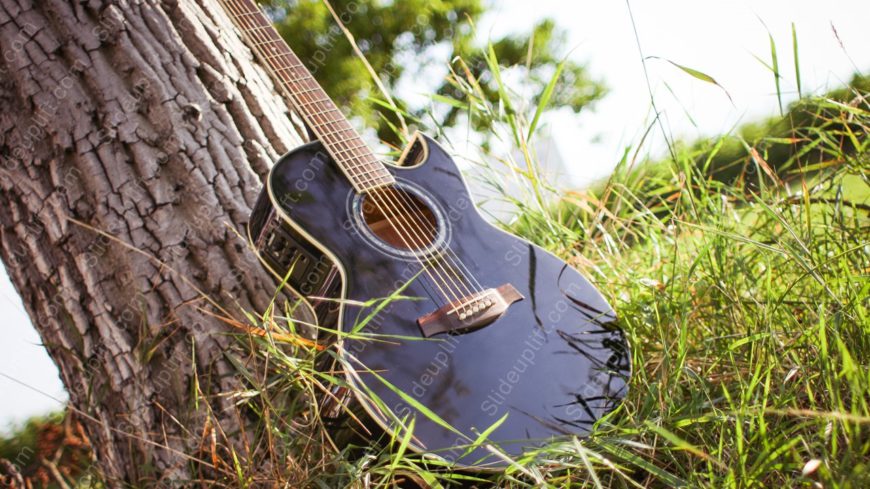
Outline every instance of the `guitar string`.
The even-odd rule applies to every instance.
[[[416,222],[408,220],[404,221],[414,226],[415,238],[421,240],[421,246],[427,234],[433,234],[438,231],[410,200],[410,196],[404,192],[396,191],[394,187],[382,186],[369,190],[373,193],[383,192],[381,202],[395,207],[404,208],[408,215],[417,218]],[[450,275],[462,285],[467,296],[476,296],[468,301],[473,302],[481,298],[478,294],[483,288],[464,263],[448,255],[455,268],[442,267],[444,273]],[[365,154],[356,154],[352,151],[349,160],[366,163],[360,159],[365,157]],[[320,87],[297,92],[304,93],[312,91],[319,91]],[[476,283],[469,288],[467,281],[469,277]],[[357,176],[362,176],[378,169],[375,167]],[[371,181],[375,184],[381,176],[375,176]],[[455,256],[456,255],[449,247],[445,250]],[[348,127],[335,132],[342,132],[350,130]],[[305,105],[312,105],[316,102],[311,102]],[[460,300],[460,308],[464,305]],[[394,189],[389,193],[387,189]]]
[[[422,211],[412,202],[409,194],[393,186],[382,186],[371,190],[371,194],[383,193],[384,200],[388,200],[391,205],[404,209],[408,216],[407,222],[413,217],[416,221],[409,221],[414,227],[415,235],[419,238],[419,233],[423,233],[423,240],[428,234],[436,238],[438,233],[437,223],[433,223],[423,215]],[[449,274],[459,282],[465,290],[467,301],[460,300],[454,309],[460,309],[487,296],[489,294],[479,295],[484,291],[483,287],[453,250],[447,244],[443,251],[450,263],[451,267],[442,267],[446,274]],[[363,155],[354,155],[351,159],[359,159]],[[475,283],[468,284],[469,279]]]
[[[245,24],[248,17],[256,17],[264,21],[266,25],[256,25],[250,28],[250,24],[238,26],[255,41],[260,41],[264,38],[257,31],[266,30],[275,37],[264,42],[253,42],[254,46],[258,52],[259,56],[267,60],[284,58],[288,54],[283,52],[276,55],[270,55],[260,48],[265,45],[274,42],[283,41],[254,2],[249,5],[235,4],[228,0],[219,0],[232,12],[232,16],[238,24]],[[327,99],[312,99],[306,100],[300,97],[301,102],[294,100],[294,103],[302,107],[331,101]],[[292,64],[274,69],[274,63],[267,62],[266,67],[277,73],[299,68],[301,65]],[[336,120],[320,121],[319,123],[331,130],[333,124],[344,122],[341,118]],[[355,171],[359,169],[355,167],[341,167],[348,172],[351,180],[359,176]],[[336,152],[340,153],[348,152],[364,146],[364,144],[356,147],[346,147]],[[353,128],[346,123],[347,127],[329,134],[336,134],[346,131],[353,132]],[[314,81],[315,86],[305,92],[323,91]],[[288,80],[295,83],[314,80],[303,78]],[[328,110],[310,114],[316,116],[323,116],[329,112]],[[281,81],[289,81],[282,77],[278,76]],[[287,48],[285,42],[283,47]],[[328,143],[333,141],[324,141]],[[344,142],[340,140],[336,142]]]
[[[427,236],[437,235],[437,230],[428,219],[423,216],[419,208],[411,202],[408,194],[389,186],[382,186],[370,189],[376,204],[380,207],[387,207],[394,212],[391,217],[400,219],[405,230],[409,224],[414,234],[414,246],[408,248],[421,248],[427,244]],[[432,263],[428,266],[437,272],[440,279],[444,281],[444,275],[448,276],[454,287],[457,282],[467,295],[451,302],[454,306],[450,313],[463,309],[488,297],[493,291],[485,291],[473,274],[449,247],[443,250],[449,266],[440,266],[433,260],[439,260],[438,256],[427,257]],[[349,160],[365,165],[371,162],[361,161],[365,154],[357,154],[356,149],[365,147],[365,145],[339,151],[339,153],[350,152]],[[478,312],[477,304],[459,313],[460,315]],[[388,175],[376,175],[369,179],[369,183],[378,183],[379,179],[392,176]],[[374,167],[354,176],[364,177],[378,168]],[[351,132],[350,128],[346,127],[337,131],[331,131],[329,135],[345,132]],[[316,100],[302,105],[316,105],[318,101]],[[318,88],[306,90],[305,92],[319,90]],[[469,277],[475,284],[468,284]],[[314,116],[321,115],[317,112]]]
[[[451,259],[454,268],[446,268],[446,273],[451,273],[464,287],[469,296],[475,296],[468,302],[473,302],[481,297],[474,295],[483,291],[483,287],[463,261],[459,259],[449,247],[445,250],[456,258]],[[418,225],[416,230],[426,234],[432,234],[437,233],[437,227],[424,216],[418,207],[412,203],[410,197],[406,192],[394,191],[389,194],[387,190],[383,190],[385,197],[390,198],[397,206],[405,208],[409,215],[413,215],[417,220]],[[358,160],[365,156],[351,154],[351,160]],[[302,93],[321,90],[319,86],[315,88],[303,91]],[[382,189],[386,189],[391,187],[385,186],[371,190],[374,192]],[[284,41],[280,38],[274,40],[266,41],[267,44],[277,41]],[[474,282],[469,290],[467,283],[469,279]],[[375,183],[379,177],[375,177]]]
[[[399,230],[386,211],[382,208],[380,210],[405,244],[412,249],[425,246],[427,241],[426,235],[437,236],[437,228],[422,213],[418,207],[411,202],[410,196],[394,187],[386,185],[369,189],[378,207],[389,207],[394,213],[393,217],[405,218],[401,226],[403,230]],[[488,294],[480,295],[484,289],[468,268],[447,245],[443,252],[452,263],[452,267],[439,267],[433,262],[431,268],[437,272],[440,279],[444,281],[444,275],[448,276],[454,287],[458,284],[465,289],[467,296],[456,299],[458,303],[451,312],[461,309],[474,302],[478,301]],[[345,122],[340,119],[336,120],[326,120],[326,115],[338,108],[328,106],[329,99],[313,99],[305,100],[302,95],[323,90],[314,81],[314,86],[294,93],[301,102],[296,104],[303,106],[327,105],[326,110],[308,114],[316,120],[317,116],[323,116],[324,120],[318,122],[332,130],[332,124]],[[286,52],[268,56],[263,48],[267,45],[283,43],[283,39],[279,37],[265,40],[261,37],[257,39],[252,39],[256,48],[266,60],[285,58]],[[374,162],[362,161],[367,155],[363,153],[358,155],[356,149],[368,148],[363,144],[362,146],[348,147],[338,153],[351,152],[350,162],[355,160],[357,164],[362,163],[363,167]],[[253,38],[258,30],[268,30],[272,35],[277,35],[270,24],[246,29],[246,33]],[[340,137],[339,134],[345,132],[354,132],[350,125],[346,127],[327,132],[326,136]],[[291,82],[301,85],[301,82],[311,82],[310,75],[304,71],[302,77],[294,77]],[[409,223],[413,227],[414,237],[411,241],[414,247],[402,235],[402,231],[407,231]],[[378,170],[377,166],[373,166],[368,170],[358,174],[353,172],[349,172],[354,177],[363,177]],[[262,13],[259,9],[235,16],[237,21],[241,23],[244,17]],[[289,71],[304,67],[295,63],[291,65],[272,70],[275,71]],[[389,173],[385,175],[375,175],[365,183],[378,183],[379,179],[393,177]],[[430,274],[430,278],[438,286],[437,281]],[[428,268],[418,259],[423,269]],[[475,284],[468,284],[468,279],[473,280]],[[403,207],[407,216],[400,211]],[[377,199],[377,194],[381,194],[381,198]],[[282,81],[289,81],[279,76]],[[469,285],[477,291],[469,289]],[[411,220],[412,214],[416,221]],[[445,280],[444,286],[449,287]],[[413,241],[419,239],[419,244]],[[267,63],[271,67],[274,63]],[[339,139],[337,142],[344,142]],[[331,141],[334,145],[336,141]],[[438,259],[437,255],[433,259]]]
[[[417,260],[430,277],[434,284],[438,287],[449,303],[457,302],[462,303],[462,297],[456,295],[456,281],[451,278],[447,270],[439,270],[438,266],[427,267],[417,256]],[[385,194],[383,200],[377,198],[372,191],[373,197],[382,213],[408,248],[412,250],[416,248],[410,244],[402,232],[407,232],[407,228],[403,225],[397,226],[395,222],[389,217],[389,213],[383,209],[384,205],[390,207],[394,214],[399,214],[395,199],[389,199]],[[327,105],[323,103],[329,100],[315,99],[306,100],[301,96],[292,91],[288,91],[298,100],[295,101],[297,106],[313,106],[319,104],[323,104],[327,106],[327,110],[317,113],[308,113],[315,121],[319,116],[323,116],[323,120],[317,122],[330,129],[332,124],[345,122],[340,119],[336,120],[327,120],[325,116],[334,109]],[[232,5],[227,5],[229,9],[233,11],[235,19],[238,23],[248,25],[241,25],[249,36],[253,38],[258,36],[255,33],[258,28],[251,28],[243,19],[248,16],[253,16],[258,13],[262,16],[262,12],[258,9],[255,11],[243,11],[240,13],[238,9],[234,9]],[[256,49],[264,59],[269,59],[262,48],[265,45],[280,40],[280,38],[267,40],[266,42],[256,42],[264,40],[262,38],[258,39],[252,39]],[[338,133],[350,130],[352,133],[352,127],[347,127],[335,131],[325,132],[322,136],[327,138],[334,139],[337,137]],[[295,78],[291,82],[298,84],[302,81],[311,81],[304,76],[300,78]],[[308,89],[304,93],[319,91],[320,87],[316,85]],[[433,268],[442,282],[440,285],[438,280],[428,271]],[[357,177],[371,172],[366,172],[359,174],[349,171],[351,177]],[[291,65],[286,67],[282,67],[282,69],[287,68],[288,71],[302,66],[298,65]],[[378,179],[386,177],[385,176],[376,176],[367,183],[375,183]],[[353,154],[358,147],[347,148],[341,152],[349,151]],[[450,290],[453,300],[448,295],[443,289],[442,285]],[[444,278],[445,274],[453,284],[451,287]],[[358,155],[351,159],[358,160],[365,155]],[[277,59],[284,57],[285,53],[281,53],[281,56],[271,56]],[[334,141],[327,141],[334,144],[342,140],[335,140]],[[283,81],[288,81],[282,77],[278,77]],[[267,26],[260,27],[271,27],[271,23]],[[463,284],[467,291],[467,285]],[[272,34],[277,34],[273,30]],[[268,63],[271,68],[272,63]],[[425,242],[421,238],[421,243]],[[444,275],[442,275],[441,271],[444,271]],[[385,175],[391,177],[391,174]],[[460,290],[459,294],[463,293]],[[366,162],[361,163],[366,164]]]
[[[421,240],[420,245],[425,245],[425,236],[437,233],[437,228],[425,217],[417,206],[412,203],[408,194],[389,186],[384,186],[371,189],[372,193],[383,192],[381,202],[389,206],[403,208],[408,215],[405,224],[411,224],[414,228],[415,238]],[[442,267],[445,274],[458,281],[467,292],[468,301],[461,300],[451,312],[462,308],[485,297],[490,294],[479,295],[484,289],[467,267],[448,246],[445,250],[446,257],[452,262],[453,267]],[[355,154],[352,151],[350,161],[363,159],[366,154]],[[375,176],[371,181],[376,182],[382,176]],[[321,90],[317,87],[303,92]],[[377,168],[373,168],[363,174],[371,173]],[[476,284],[468,284],[468,277]],[[416,218],[416,222],[410,220],[412,216]],[[346,128],[337,132],[343,132],[350,129]]]
[[[283,57],[285,53],[269,56],[261,48],[266,45],[284,41],[279,37],[263,41],[262,36],[258,39],[253,39],[256,48],[266,60],[277,59]],[[379,207],[384,206],[390,207],[392,211],[397,211],[397,208],[403,207],[402,203],[397,201],[393,195],[384,191],[381,199],[377,199],[377,195],[372,195]],[[318,99],[304,100],[301,94],[311,92],[322,91],[315,81],[315,86],[302,91],[295,91],[299,99],[304,101],[300,105],[305,106],[328,102],[328,99]],[[405,199],[404,206],[407,211],[417,211],[418,222],[426,222],[426,220],[415,206],[411,204],[407,196],[403,193],[397,192],[393,192],[396,196],[400,196]],[[370,162],[360,161],[360,159],[365,157],[365,154],[356,155],[356,149],[365,147],[365,145],[357,147],[352,147],[339,151],[339,153],[350,151],[351,155],[351,161],[355,160],[359,163],[367,164]],[[270,29],[272,24],[266,24],[268,25],[245,29],[251,37],[258,37],[254,33],[260,30],[269,30],[272,35],[277,34]],[[453,274],[469,295],[474,295],[466,283],[456,270],[453,270]],[[420,240],[421,245],[425,244],[425,232],[417,225],[414,230],[416,239]],[[243,19],[248,16],[256,16],[261,11],[253,10],[235,16],[238,22],[244,22]],[[440,269],[433,267],[438,274],[440,279],[444,281],[444,276],[439,272],[443,271],[450,278],[454,285],[456,284],[455,278],[450,276],[450,269],[444,268]],[[337,135],[342,132],[353,132],[351,127],[347,127],[334,131],[328,133],[329,136]],[[340,123],[344,121],[338,120],[319,121],[322,125],[325,121],[326,128],[333,129],[331,125],[335,123]],[[325,116],[332,108],[327,107],[327,110],[311,114],[315,119],[320,115]],[[377,169],[377,167],[373,167],[368,171],[358,174],[351,172],[352,176],[357,177],[363,176]],[[291,81],[298,84],[303,81],[308,82],[313,81],[304,77],[299,78],[295,78]],[[460,260],[457,264],[466,270],[465,275],[473,277],[465,266]],[[396,229],[397,232],[409,248],[413,248],[401,234],[401,230]],[[293,65],[280,68],[280,70],[301,68],[297,65]],[[374,183],[385,176],[374,176],[369,183]],[[406,229],[404,225],[409,224],[419,224],[406,219],[402,227]],[[381,210],[389,219],[389,214],[382,209]],[[458,308],[463,307],[462,300],[459,300],[460,304]],[[437,229],[430,229],[430,232],[437,232]],[[479,299],[479,297],[473,297],[471,301]],[[423,238],[417,233],[424,233]],[[391,222],[391,226],[395,229],[395,225]],[[280,77],[282,81],[288,81],[281,77]],[[372,194],[376,190],[372,188]],[[447,251],[452,252],[448,247]],[[398,216],[403,216],[399,212]],[[267,63],[271,66],[273,63]],[[386,176],[391,177],[388,173]],[[308,74],[303,72],[304,75]]]
[[[411,216],[406,214],[408,208],[416,209],[416,205],[410,204],[405,206],[405,213],[400,212],[406,223],[410,222],[415,228],[415,236],[420,236],[420,233],[428,233],[422,235],[420,244],[422,249],[428,244],[427,235],[432,237],[432,239],[437,239],[438,235],[438,229],[434,226],[430,226],[429,232],[422,230],[420,225],[413,222]],[[394,187],[383,187],[372,190],[371,195],[374,197],[381,196],[383,201],[389,201],[391,206],[397,209],[403,205],[395,199],[395,194],[401,193]],[[458,298],[458,302],[462,303],[465,298],[474,294],[467,283],[455,273],[451,274],[451,268],[442,265],[441,268],[448,277],[455,283],[459,283],[463,291],[463,295]],[[445,255],[450,252],[449,243],[445,243],[443,250],[433,250],[431,254],[427,256],[427,261],[434,265],[439,258],[439,251]],[[421,218],[417,222],[424,222],[425,218],[417,211]]]
[[[449,256],[448,257],[452,263],[453,267],[447,269],[449,274],[451,270],[458,281],[459,279],[460,283],[466,284],[469,278],[475,283],[465,285],[465,289],[468,294],[468,303],[472,303],[483,298],[479,294],[484,291],[483,287],[477,280],[467,267],[450,248],[448,243],[445,247],[445,254],[449,253],[456,256],[456,260]],[[421,227],[425,227],[428,232],[434,235],[438,232],[437,223],[433,223],[424,216],[418,207],[414,205],[407,193],[399,191],[393,187],[385,187],[384,192],[389,191],[401,201],[405,208],[411,211],[414,215]],[[460,308],[467,306],[461,300],[457,307]]]
[[[399,218],[404,217],[402,213],[396,212],[399,208],[403,207],[402,203],[397,201],[395,197],[385,191],[379,200],[377,195],[372,196],[380,206],[390,207],[390,210],[394,212],[394,217],[398,214]],[[444,275],[451,278],[451,281],[456,284],[456,280],[460,280],[458,283],[462,285],[468,295],[473,295],[472,291],[458,274],[454,270],[453,275],[456,277],[451,277],[450,269],[442,267],[435,270],[439,273],[439,278],[444,281]],[[414,243],[415,246],[406,245],[412,248],[419,246],[425,245],[425,237],[426,231],[422,230],[418,224],[413,230],[415,235],[414,240],[420,241],[419,245]],[[366,155],[359,155],[355,154],[355,150],[359,147],[351,147],[351,148],[339,151],[339,153],[350,152],[351,156],[350,160],[360,162],[366,164],[369,162],[361,161],[359,160]],[[283,42],[283,40],[279,37],[274,39],[270,39],[263,42],[255,42],[255,44],[258,49],[261,47],[269,44]],[[328,102],[324,99],[314,99],[303,102],[301,105],[306,106],[310,105],[313,106],[319,103]],[[315,85],[315,87],[296,92],[302,100],[301,94],[318,91],[322,90],[319,86]],[[352,132],[352,128],[348,127],[335,131],[331,131],[328,135],[338,134],[342,132]],[[363,176],[377,169],[377,167],[373,167],[369,171],[365,171],[360,174],[353,173],[353,176],[358,177]],[[304,78],[302,78],[291,80],[296,83],[303,81],[307,82],[312,80]],[[414,225],[415,223],[409,219],[404,219],[403,227],[408,224]],[[340,121],[334,121],[330,120],[325,122],[329,129],[333,129],[330,124]],[[406,206],[406,211],[411,211],[416,210],[416,207],[409,205]],[[314,113],[313,116],[324,115],[331,110]],[[383,176],[374,176],[374,178],[368,180],[375,182]],[[258,26],[257,28],[249,29],[248,32],[254,32],[261,29]],[[276,59],[281,56],[264,56],[264,58],[270,59],[274,58]],[[292,65],[286,68],[294,69],[299,65]],[[403,193],[396,192],[396,194],[405,197]],[[438,230],[436,229],[430,229],[430,233]],[[421,214],[420,216],[421,220],[425,220]],[[257,41],[262,40],[262,36],[261,38],[254,40]],[[287,81],[282,77],[281,77],[282,81]],[[389,213],[385,213],[389,218]],[[241,20],[241,17],[236,17],[240,20]],[[358,148],[366,147],[364,145]],[[265,27],[269,27],[272,25],[264,26]],[[463,302],[459,299],[460,304]],[[419,235],[423,232],[423,236]],[[459,264],[464,266],[461,262]],[[443,272],[443,275],[439,272]],[[256,37],[252,35],[251,37]]]
[[[401,192],[395,192],[398,197],[403,200],[406,207],[412,210],[419,218],[420,222],[431,227],[431,232],[437,232],[436,224],[430,223],[415,205],[410,201],[410,197],[405,193]],[[462,269],[461,273],[468,279],[472,280],[474,282],[473,287],[477,288],[476,292],[483,292],[483,287],[474,276],[473,274],[461,260],[457,260],[456,262]],[[454,252],[448,248],[451,253],[455,253]]]
[[[246,31],[248,36],[253,38],[257,35],[250,34],[253,32],[257,32],[246,28],[245,23],[243,19],[247,16],[251,16],[258,13],[262,16],[262,12],[257,8],[251,11],[246,11],[246,9],[242,9],[243,13],[239,14],[239,9],[233,9],[233,5],[227,5],[229,9],[233,11],[236,22],[240,24],[239,27]],[[288,90],[298,108],[304,113],[301,109],[307,105],[314,105],[320,102],[318,101],[306,101],[292,90]],[[413,249],[402,232],[391,219],[388,218],[389,214],[378,205],[382,213],[387,219],[390,224],[408,248]],[[435,285],[449,302],[451,299],[439,283],[421,260],[417,259],[423,269],[427,274]],[[326,110],[321,113],[308,113],[307,115],[316,121],[316,120],[320,115],[324,116],[322,121],[318,123],[326,123],[327,129],[331,123],[342,121],[340,119],[335,121],[327,121],[325,116],[330,110]],[[252,39],[255,48],[264,59],[268,59],[261,48],[263,43],[258,43],[256,39]],[[334,134],[322,134],[321,137],[328,138]],[[448,286],[439,272],[436,271],[443,282],[444,280],[444,286]],[[305,78],[303,77],[298,80],[292,81],[297,84]],[[352,180],[354,176],[354,172],[348,171]],[[316,129],[316,125],[312,123],[312,129]],[[281,80],[286,82],[283,77],[279,77]],[[317,88],[315,83],[315,87],[310,87],[313,89]],[[452,294],[455,300],[456,295]],[[267,62],[267,66],[272,64]]]
[[[417,230],[425,234],[437,234],[437,223],[433,223],[425,217],[419,208],[411,201],[411,197],[407,192],[403,192],[394,187],[386,186],[373,188],[372,192],[382,191],[386,194],[390,188],[392,192],[386,196],[399,206],[404,208],[409,215],[413,215],[416,220]],[[445,269],[449,272],[452,272],[453,276],[463,284],[469,297],[484,291],[483,287],[461,259],[460,260],[453,250],[448,247],[444,250],[453,256],[448,256],[454,267]],[[352,155],[351,160],[358,160],[365,155]],[[469,278],[473,283],[470,290],[466,284]],[[473,302],[481,298],[481,296],[475,296],[468,302]]]

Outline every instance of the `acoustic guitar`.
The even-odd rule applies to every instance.
[[[331,340],[350,387],[349,409],[365,414],[372,426],[403,439],[413,417],[414,427],[409,446],[417,452],[434,455],[463,468],[496,468],[506,466],[507,460],[558,436],[589,435],[594,423],[617,406],[626,393],[630,369],[627,341],[615,325],[616,315],[602,296],[581,274],[551,253],[490,225],[476,209],[462,175],[449,154],[433,140],[418,133],[396,164],[386,163],[372,151],[291,50],[252,0],[222,0],[225,9],[317,140],[292,150],[274,164],[248,229],[264,261],[280,273],[291,274],[291,284],[328,323],[323,326],[342,332]],[[484,432],[487,443],[472,444]],[[322,301],[323,296],[335,296],[341,301]]]

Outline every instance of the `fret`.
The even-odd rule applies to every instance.
[[[360,167],[374,164],[379,167],[382,167],[380,160],[373,154],[361,139],[357,137],[355,140],[362,146],[348,148],[349,150],[364,149],[367,151],[356,153],[352,153],[346,162],[350,165],[355,165],[356,167]]]
[[[382,174],[378,175],[363,181],[365,183],[385,183],[393,178],[391,174],[385,170]]]
[[[294,85],[298,87],[311,88],[315,88],[319,91],[322,90],[318,84],[314,80],[306,78],[302,78],[288,79],[278,76],[279,80],[285,85]],[[293,92],[298,91],[294,89]]]
[[[306,102],[299,104],[300,107],[306,107],[313,106],[316,104],[325,104],[332,101],[328,98],[317,98],[319,99],[310,100]],[[332,111],[332,108],[328,107],[327,106],[328,110],[324,114]]]
[[[326,127],[332,124],[342,122],[342,119],[333,117],[330,115],[336,113],[324,102],[320,101],[315,103],[307,103],[299,102],[296,108],[308,112],[310,121],[308,122],[313,126],[322,126]]]
[[[276,54],[270,55],[263,55],[264,60],[270,60],[287,56],[287,52],[281,52]]]
[[[310,75],[304,67],[305,66],[294,64],[288,65],[290,66],[273,67],[276,73],[282,81],[298,82],[301,81],[309,81],[315,84],[318,89],[322,89]],[[282,75],[285,73],[289,73],[293,75],[298,75],[294,78],[285,79]],[[291,59],[289,55],[287,59]]]
[[[316,102],[322,104],[321,110],[314,112],[309,112],[309,115],[312,117],[324,116],[338,114],[338,118],[331,119],[327,122],[337,122],[342,121],[346,122],[346,120],[341,112],[335,105],[331,103],[331,99],[327,101],[329,102],[321,101]]]
[[[323,137],[334,136],[339,136],[339,128],[346,127],[350,127],[352,133],[348,136],[342,136],[342,138],[347,139],[353,138],[358,136],[355,130],[347,124],[347,122],[341,119],[328,119],[325,117],[327,113],[320,113],[321,117],[312,117],[310,124],[321,132]]]
[[[354,179],[358,180],[362,180],[369,176],[373,177],[377,174],[372,171],[367,171],[374,167],[370,165],[381,164],[376,160],[372,160],[368,165],[364,165],[350,166],[347,167],[348,172],[352,175]],[[381,170],[380,173],[386,172],[386,170]]]
[[[322,134],[323,138],[332,137],[337,137],[342,140],[350,141],[359,137],[358,133],[352,128],[347,121],[339,119],[335,120],[327,120],[313,120],[313,123]],[[347,135],[343,135],[340,133],[348,133]]]
[[[371,159],[363,160],[359,160],[358,157],[352,157],[350,161],[352,162],[352,169],[356,170],[355,177],[362,177],[368,175],[374,175],[379,172],[383,174],[388,172],[381,162],[371,154]]]
[[[238,19],[249,16],[253,16],[262,15],[262,14],[263,13],[258,10],[256,11],[250,11],[244,12],[237,14],[230,14],[230,16],[235,18]]]
[[[294,92],[294,95],[300,96],[308,93],[312,93],[321,91],[320,87],[313,87],[303,90],[298,90]]]
[[[327,110],[311,113],[312,125],[322,126],[326,128],[331,125],[336,124],[349,124],[343,117],[333,118],[327,117],[331,114],[342,114],[333,106],[332,108],[328,108]]]
[[[353,136],[338,140],[342,142],[340,143],[343,147],[342,151],[346,152],[348,150],[365,150],[361,153],[375,157],[371,153],[368,147],[356,131],[353,131]]]
[[[320,103],[333,102],[327,95],[323,93],[319,86],[317,87],[305,87],[305,90],[309,93],[317,93],[318,97],[315,99],[309,97],[307,101],[307,105],[312,105],[316,103]],[[300,95],[301,90],[294,91],[295,95]]]
[[[359,138],[357,134],[353,134],[348,136],[339,136],[331,134],[323,133],[320,139],[335,152],[334,156],[338,159],[346,160],[352,157],[356,153],[365,153],[370,151],[367,145]],[[349,160],[347,163],[351,163]]]
[[[357,180],[362,188],[369,189],[376,188],[381,186],[381,184],[392,183],[393,181],[392,175],[388,174],[386,175],[381,175],[377,177],[373,178],[365,178]]]
[[[377,166],[373,166],[368,168],[368,170],[354,176],[359,177],[363,177],[368,175],[372,175],[376,177],[383,176],[388,171],[382,167]],[[377,172],[381,172],[379,176]]]
[[[367,150],[368,148],[366,144],[362,141],[355,132],[352,136],[339,139],[333,139],[335,147],[342,144],[343,148],[336,148],[337,151],[346,152],[349,150]],[[324,140],[328,142],[331,140],[328,138],[334,134],[324,133]],[[350,145],[350,143],[354,143],[354,145]]]
[[[322,134],[323,138],[331,138],[345,142],[350,142],[355,141],[360,143],[360,148],[367,148],[354,128],[346,122],[348,121],[338,120],[336,121],[317,121],[315,124]]]
[[[300,64],[295,66],[295,64],[289,66],[283,67],[276,69],[276,73],[277,72],[287,71],[299,68],[304,68],[304,66]]]
[[[280,80],[286,83],[292,83],[301,85],[305,84],[306,88],[316,88],[322,92],[322,87],[312,78],[304,73],[292,72],[292,74],[297,76],[290,78],[282,76],[279,76]],[[287,70],[283,70],[281,71],[287,72]]]
[[[355,132],[345,136],[330,134],[324,134],[322,139],[327,139],[334,142],[332,145],[337,153],[336,157],[352,159],[359,156],[370,154],[370,150],[366,143]],[[347,163],[353,163],[351,160]],[[375,156],[371,155],[372,159]]]
[[[363,192],[383,186],[395,183],[394,177],[390,173],[386,172],[378,176],[366,177],[360,177],[354,176],[350,178],[357,187]]]
[[[247,33],[259,31],[272,31],[273,27],[270,25],[262,25],[258,26],[252,27],[247,27],[243,29],[242,28],[243,33],[248,34]]]
[[[378,159],[372,154],[368,152],[364,153],[354,153],[352,151],[349,157],[346,162],[355,169],[359,169],[380,163]],[[365,148],[367,149],[367,145]],[[379,168],[378,166],[375,167]]]
[[[283,45],[283,39],[278,38],[280,39],[273,39],[266,41],[261,42],[253,43],[256,48],[262,48],[271,44],[275,44],[279,46]],[[273,50],[277,49],[276,47],[272,47],[274,48],[270,48]]]
[[[355,146],[345,146],[343,149],[339,148],[335,148],[336,153],[345,154],[349,152],[358,150],[363,149],[368,149],[367,145],[364,142],[357,138],[353,139],[355,140],[350,140],[359,143]],[[346,144],[347,140],[341,143]],[[334,146],[338,146],[335,143]]]
[[[362,181],[367,179],[376,177],[383,174],[388,171],[382,169],[377,171],[366,171],[372,168],[378,168],[380,167],[366,166],[356,166],[354,167],[348,167],[348,171],[356,181]],[[370,163],[372,165],[379,164],[381,163],[375,160]]]
[[[339,121],[333,122],[315,122],[314,124],[321,134],[322,139],[326,140],[327,138],[331,138],[337,141],[347,142],[352,140],[358,136],[356,132],[351,128],[337,129],[338,126],[343,124]]]
[[[374,180],[387,177],[388,176],[392,176],[388,171],[383,169],[379,167],[369,167],[378,169],[374,171],[365,171],[356,173],[352,176],[358,181]]]
[[[349,165],[353,165],[359,167],[372,164],[379,163],[378,158],[368,150],[368,146],[360,139],[356,139],[357,142],[361,143],[361,145],[357,147],[351,147],[344,151],[346,154],[349,150],[351,154],[346,161]],[[354,152],[360,149],[365,149],[365,152]]]
[[[358,177],[353,177],[362,191],[366,191],[386,185],[395,183],[394,177],[384,169],[384,173],[379,175],[362,178]]]
[[[316,111],[312,110],[310,113],[312,120],[316,117],[322,119],[322,124],[328,124],[341,121],[342,119],[331,118],[326,120],[325,116],[333,112],[329,106],[330,100],[328,99],[317,99],[311,100],[294,93],[294,99],[298,108],[305,109],[326,109],[324,110]],[[312,121],[316,123],[318,121]]]
[[[357,136],[356,130],[343,119],[331,119],[329,120],[318,121],[317,124],[330,131],[324,131],[324,136],[340,135],[343,132],[350,132],[352,138]]]
[[[277,75],[276,76],[280,84],[285,84],[291,83],[298,84],[302,82],[311,83],[317,85],[315,81],[308,78],[302,74],[297,74],[298,76],[294,78],[288,78],[283,76]],[[275,56],[278,61],[274,61],[267,63],[269,68],[274,72],[286,65],[290,62],[291,56],[290,54],[285,52],[282,56]]]
[[[392,174],[383,168],[382,170],[372,173],[372,172],[356,174],[353,177],[355,181],[362,183],[369,183],[376,182],[382,180],[387,180],[392,178]]]
[[[324,132],[324,137],[333,136],[337,136],[342,137],[342,133],[349,133],[349,137],[356,137],[356,132],[352,127],[346,126],[348,127],[344,127],[328,132]]]
[[[386,178],[380,178],[373,180],[365,182],[360,182],[361,191],[366,192],[385,186],[392,185],[395,181],[390,173]]]

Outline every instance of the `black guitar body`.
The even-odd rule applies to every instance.
[[[268,189],[277,214],[305,238],[313,242],[339,266],[344,299],[361,302],[388,297],[404,285],[401,295],[412,299],[394,299],[362,327],[360,333],[377,336],[370,339],[344,339],[337,350],[354,371],[347,376],[355,386],[372,390],[400,419],[410,414],[417,418],[411,446],[418,451],[432,452],[465,467],[502,466],[507,462],[481,447],[469,454],[457,446],[470,442],[417,410],[412,402],[394,392],[398,388],[471,440],[507,414],[506,420],[488,437],[512,457],[557,435],[587,435],[595,421],[614,408],[626,393],[630,367],[628,349],[622,333],[614,327],[615,315],[600,293],[579,273],[550,253],[488,224],[475,209],[463,179],[451,158],[431,139],[420,140],[425,148],[423,162],[412,167],[391,167],[399,187],[425,204],[439,230],[431,238],[434,259],[443,267],[460,267],[486,289],[505,291],[506,308],[488,322],[465,328],[444,318],[451,313],[438,282],[422,272],[417,253],[379,238],[361,215],[367,198],[356,193],[345,176],[317,141],[301,147],[279,159],[269,176]],[[348,333],[373,313],[372,307],[345,303],[336,328]],[[388,432],[395,431],[394,421],[374,404],[361,397],[357,400],[376,423]],[[420,318],[433,319],[424,329]]]

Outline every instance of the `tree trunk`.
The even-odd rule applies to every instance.
[[[231,311],[263,309],[275,287],[240,236],[271,161],[300,142],[300,134],[264,71],[257,67],[216,0],[128,0],[124,1],[0,0],[0,235],[2,259],[69,392],[72,405],[94,419],[83,420],[104,477],[113,485],[145,485],[199,479],[212,463],[212,438],[219,453],[239,444],[245,418],[226,395],[240,385],[226,356],[231,341],[226,325],[200,310],[211,307],[205,295]]]

